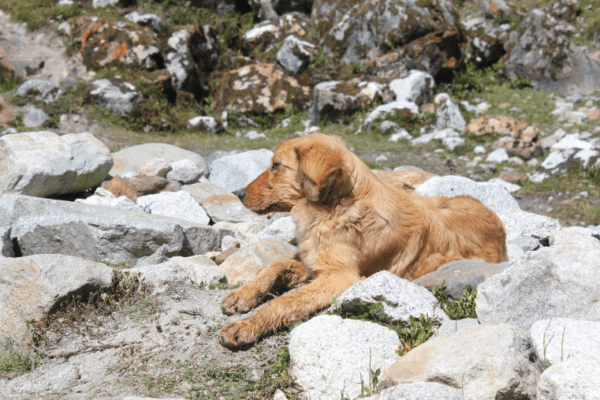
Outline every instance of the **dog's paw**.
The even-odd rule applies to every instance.
[[[240,321],[229,323],[218,332],[218,338],[221,345],[230,348],[235,348],[240,347],[254,343],[259,339],[260,333],[255,329],[254,325],[246,320],[240,320]]]
[[[253,309],[260,301],[262,297],[260,294],[242,287],[226,296],[224,300],[222,301],[220,306],[223,314],[228,315],[232,315],[236,313],[246,313]]]

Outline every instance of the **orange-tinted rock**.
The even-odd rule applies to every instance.
[[[518,182],[523,181],[527,180],[527,176],[523,174],[519,173],[515,171],[504,171],[500,174],[499,178],[507,182],[514,183],[520,183]]]
[[[240,248],[239,243],[238,245],[229,247],[228,249],[222,252],[216,256],[214,260],[217,265],[219,265],[223,263],[227,258],[239,250]]]
[[[289,106],[302,107],[306,106],[311,96],[311,88],[300,85],[296,79],[288,75],[281,69],[272,64],[256,64],[225,72],[217,88],[216,101],[212,104],[215,108],[236,113],[254,112],[259,113],[271,113],[277,110],[283,110]]]
[[[5,126],[16,118],[16,116],[9,108],[5,101],[0,96],[0,126]]]
[[[473,134],[479,136],[491,133],[504,134],[508,134],[515,138],[519,138],[529,142],[535,140],[540,130],[535,126],[509,117],[492,115],[485,115],[470,122],[465,129],[463,133],[468,134]]]
[[[588,111],[587,113],[588,119],[593,120],[595,120],[600,119],[600,109],[598,110]]]
[[[167,191],[171,191],[169,185],[170,183],[167,179],[156,176],[138,175],[130,179],[124,179],[119,176],[114,177],[111,181],[107,181],[102,184],[102,187],[112,193],[117,197],[121,196],[125,196],[134,202],[136,201],[137,197],[145,195],[154,194],[167,190]]]

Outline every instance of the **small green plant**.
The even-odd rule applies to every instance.
[[[396,330],[403,345],[403,347],[397,350],[397,353],[402,356],[411,350],[427,341],[432,334],[436,324],[436,319],[422,314],[417,319],[412,316],[409,317],[409,326],[407,327],[399,326]]]
[[[454,78],[452,84],[451,95],[460,99],[466,99],[484,92],[490,86],[499,84],[498,82],[494,77],[502,67],[502,63],[499,62],[485,69],[479,69],[475,64],[469,63],[463,72],[454,72]]]
[[[0,377],[10,379],[29,372],[37,366],[41,364],[41,358],[37,353],[33,352],[30,348],[26,347],[26,348],[16,350],[11,348],[5,351],[0,353]]]
[[[371,366],[371,350],[370,348],[369,363],[368,374],[369,378],[367,384],[369,385],[365,386],[363,381],[362,376],[360,377],[361,381],[361,393],[359,398],[363,398],[372,396],[377,393],[377,386],[379,381],[378,378],[381,372],[381,369],[373,370]]]
[[[431,289],[432,294],[437,298],[441,305],[443,310],[447,313],[452,320],[468,318],[477,318],[475,310],[475,301],[477,293],[477,290],[472,288],[471,285],[467,285],[463,291],[460,298],[456,300],[451,300],[446,291],[446,282],[439,286]]]
[[[218,290],[235,289],[239,288],[241,285],[241,283],[232,284],[226,283],[217,283],[215,284],[210,284],[208,287],[209,290]],[[201,288],[204,287],[203,285]]]

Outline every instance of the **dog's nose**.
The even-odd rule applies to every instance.
[[[233,194],[237,196],[240,200],[243,203],[246,196],[246,193],[244,189],[240,189],[233,192]]]

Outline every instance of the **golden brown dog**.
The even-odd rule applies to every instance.
[[[249,283],[227,296],[221,304],[222,313],[249,312],[275,287],[291,287],[310,281],[305,286],[276,298],[248,318],[227,325],[219,331],[219,341],[226,347],[236,347],[255,342],[264,334],[290,324],[327,306],[358,280],[386,269],[409,281],[435,270],[447,262],[466,258],[495,263],[506,261],[505,229],[497,215],[476,199],[466,196],[452,198],[419,196],[409,191],[392,186],[380,179],[356,156],[347,149],[340,138],[313,134],[283,142],[275,152],[269,169],[237,194],[246,207],[259,213],[290,210],[297,224],[301,260],[290,259],[274,263],[265,268]]]

